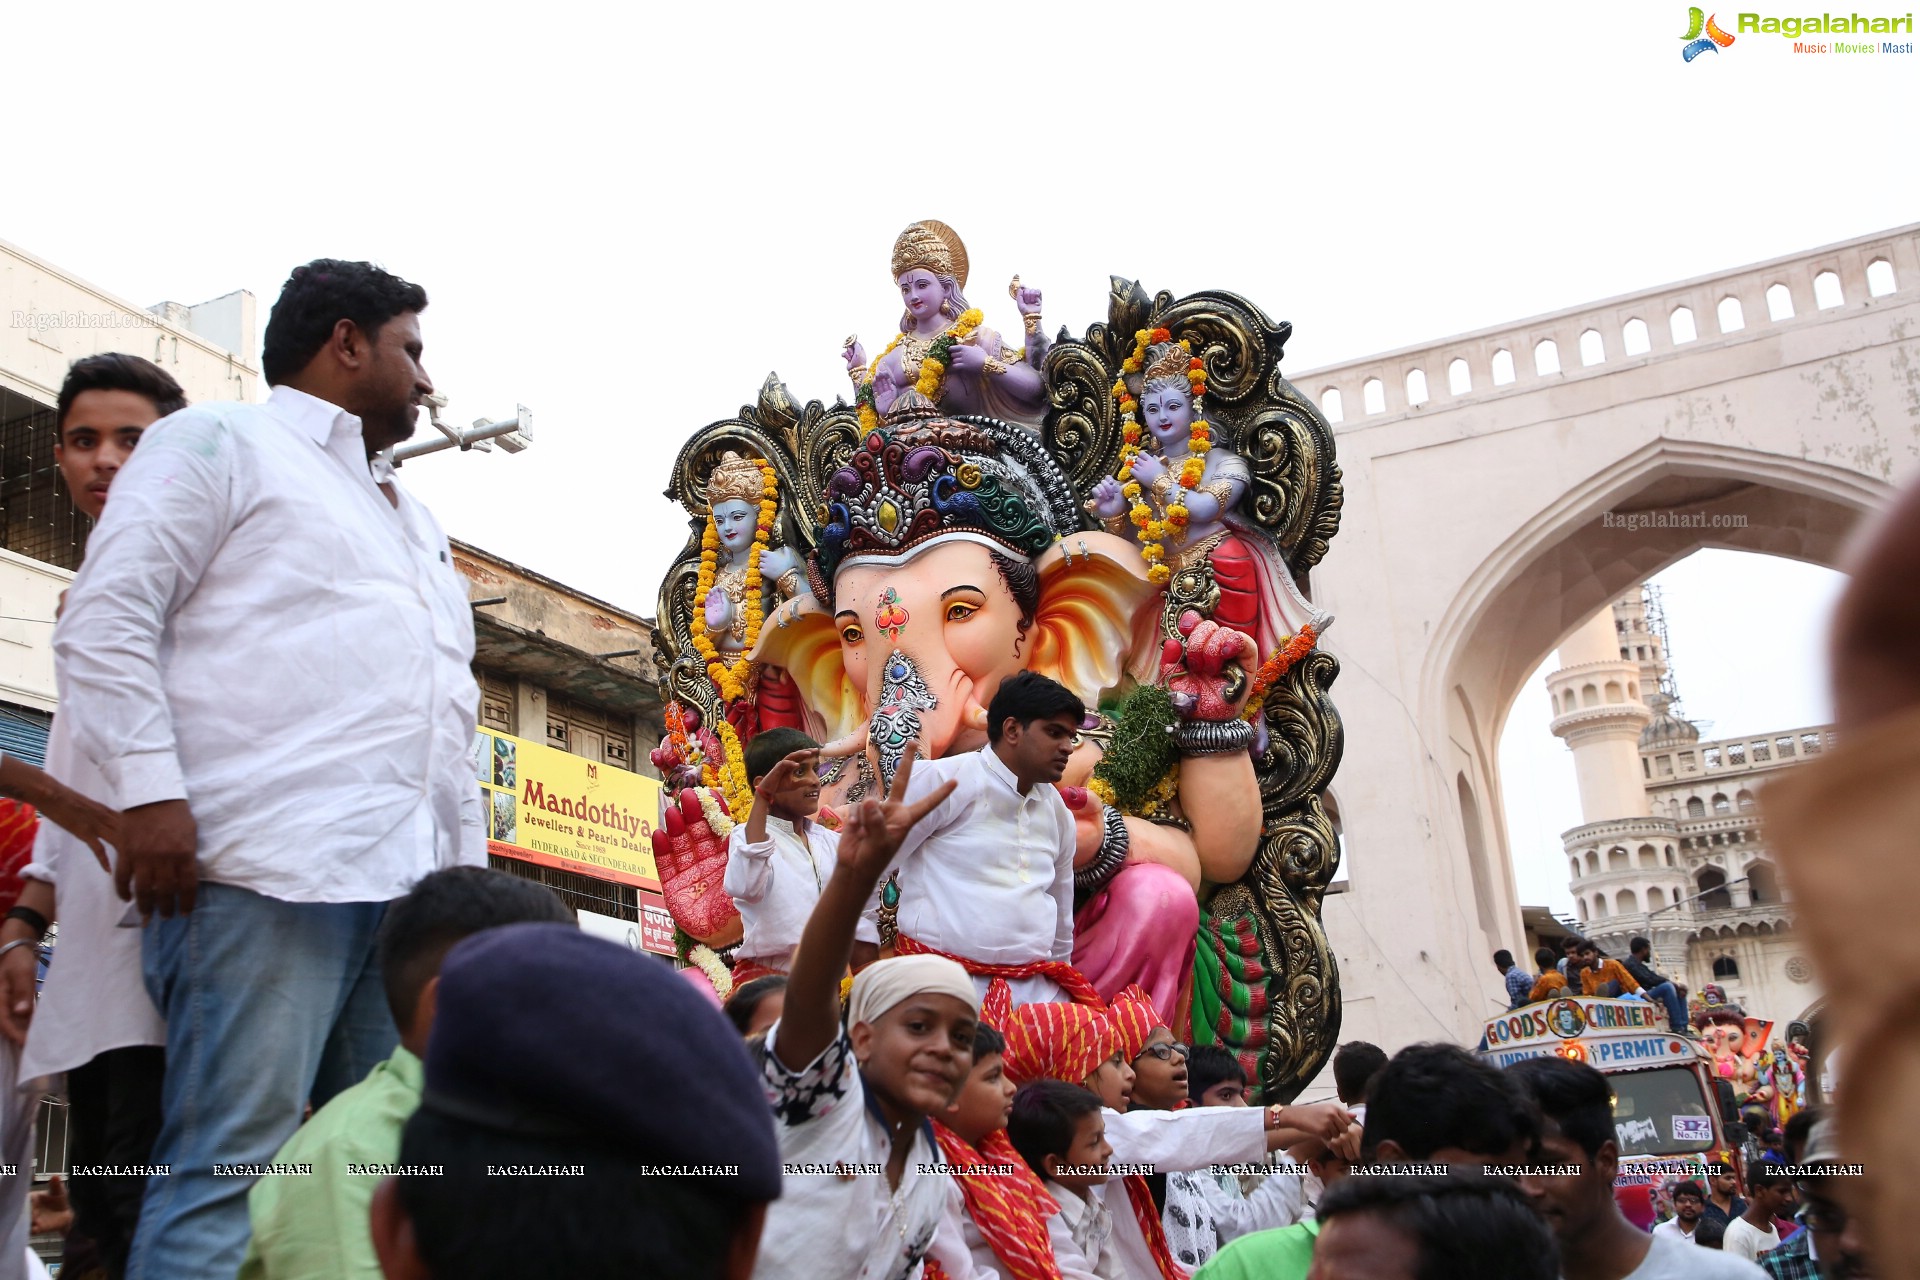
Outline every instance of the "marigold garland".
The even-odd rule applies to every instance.
[[[1278,650],[1267,658],[1259,668],[1242,715],[1243,719],[1250,720],[1261,711],[1268,693],[1276,682],[1316,645],[1317,639],[1316,629],[1307,623]]]
[[[955,322],[934,339],[918,370],[914,390],[931,402],[937,403],[944,387],[945,376],[950,365],[952,346],[965,342],[984,321],[984,314],[978,308],[970,308],[959,316]],[[870,364],[865,377],[856,393],[856,405],[863,432],[872,431],[880,425],[872,388],[874,376],[882,360],[906,339],[903,333],[897,335]]]
[[[723,658],[700,619],[690,629],[695,647],[707,664],[707,673],[719,691],[723,702],[730,703],[744,696],[754,665],[748,657],[760,637],[763,620],[761,559],[767,547],[777,513],[778,486],[774,469],[765,460],[755,459],[762,473],[763,485],[753,545],[750,551],[740,605],[747,621],[741,653],[733,658]],[[697,607],[702,609],[714,586],[718,565],[719,539],[715,522],[710,512],[702,537],[700,565],[695,591]]]
[[[726,801],[730,813],[738,815],[749,813],[753,799],[753,792],[748,779],[742,747],[738,736],[731,723],[723,719],[718,724],[718,734],[722,747],[724,762],[719,771],[719,788]]]
[[[1171,569],[1164,561],[1166,539],[1179,536],[1190,524],[1191,514],[1185,498],[1204,480],[1206,456],[1212,445],[1210,423],[1198,416],[1206,389],[1204,362],[1190,355],[1187,374],[1196,416],[1189,429],[1188,457],[1182,461],[1177,475],[1178,485],[1158,520],[1143,499],[1142,485],[1134,478],[1134,466],[1142,451],[1143,430],[1137,420],[1137,402],[1126,384],[1126,375],[1141,373],[1149,346],[1172,341],[1171,331],[1162,328],[1136,331],[1134,351],[1122,364],[1122,375],[1112,387],[1122,419],[1123,442],[1115,475],[1129,504],[1128,516],[1141,534],[1141,554],[1149,565],[1148,576],[1154,584],[1164,584],[1171,579]],[[1190,354],[1190,343],[1183,338],[1178,345]]]

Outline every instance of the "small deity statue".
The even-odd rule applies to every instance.
[[[875,428],[902,392],[914,390],[948,414],[983,414],[1032,426],[1040,423],[1046,403],[1041,367],[1048,343],[1041,324],[1041,290],[1022,286],[1017,275],[1008,289],[1023,318],[1025,348],[1003,348],[998,332],[984,326],[982,313],[970,307],[962,292],[970,267],[964,246],[954,232],[939,221],[927,220],[908,227],[895,242],[891,270],[905,306],[898,335],[870,366],[861,343],[851,336],[842,349],[866,430]]]
[[[702,541],[701,564],[696,591],[702,606],[691,627],[694,642],[723,701],[734,705],[745,697],[754,672],[747,655],[758,640],[770,595],[776,604],[797,594],[805,583],[800,560],[789,548],[769,546],[777,512],[777,481],[770,465],[727,450],[713,470],[705,489],[710,513]],[[779,673],[762,673],[758,692],[760,728],[790,721],[799,714],[790,682]],[[745,706],[730,714],[745,741],[753,733],[757,720]]]
[[[1117,474],[1096,483],[1086,507],[1113,533],[1134,538],[1149,564],[1150,579],[1163,584],[1185,568],[1207,562],[1220,595],[1211,619],[1253,637],[1263,655],[1273,652],[1309,624],[1320,634],[1329,620],[1302,597],[1269,541],[1256,531],[1236,525],[1234,512],[1250,482],[1250,469],[1240,454],[1214,443],[1211,424],[1204,418],[1205,365],[1164,328],[1142,333],[1115,386],[1123,421],[1123,445]],[[1137,404],[1128,381],[1138,378]],[[1144,433],[1135,414],[1145,417]]]

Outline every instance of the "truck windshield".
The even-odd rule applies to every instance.
[[[1715,1146],[1709,1101],[1696,1075],[1684,1067],[1673,1067],[1608,1076],[1615,1091],[1614,1118],[1622,1156],[1662,1155],[1708,1151]]]

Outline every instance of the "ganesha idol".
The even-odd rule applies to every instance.
[[[1323,696],[1334,667],[1315,651],[1328,622],[1296,588],[1276,528],[1309,566],[1337,527],[1339,492],[1330,429],[1276,372],[1285,331],[1230,294],[1155,301],[1117,291],[1108,327],[1050,347],[1038,331],[1038,290],[1013,288],[1030,340],[1022,352],[1003,347],[964,300],[966,254],[948,228],[931,222],[911,226],[895,245],[893,271],[907,307],[900,337],[872,362],[850,342],[856,404],[798,406],[774,378],[741,416],[708,426],[680,452],[671,491],[695,516],[700,537],[663,586],[660,641],[683,726],[662,758],[683,780],[703,771],[711,793],[667,816],[670,832],[730,826],[720,795],[748,802],[733,742],[770,723],[794,723],[827,745],[823,795],[831,807],[869,796],[894,776],[909,742],[934,759],[984,747],[988,705],[1004,679],[1026,669],[1057,679],[1091,711],[1062,785],[1078,827],[1073,964],[1103,999],[1140,983],[1182,1038],[1229,1044],[1271,1090],[1298,1090],[1331,1049],[1339,1017],[1332,962],[1316,913],[1336,848],[1318,797],[1338,758],[1339,726]],[[717,897],[719,840],[703,835],[703,854],[677,834],[658,844],[668,904],[687,933],[719,950],[739,936]],[[1210,353],[1232,379],[1228,412],[1210,412],[1205,371]],[[907,867],[886,898],[908,934],[916,886]],[[1260,529],[1247,516],[1260,482],[1268,495]]]

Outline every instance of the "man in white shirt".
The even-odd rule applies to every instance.
[[[268,403],[197,405],[153,426],[118,479],[54,636],[57,669],[77,748],[100,768],[124,813],[115,881],[147,921],[142,942],[146,986],[168,1023],[164,1119],[152,1162],[169,1170],[149,1182],[127,1274],[134,1277],[231,1274],[246,1248],[248,1176],[221,1176],[215,1166],[265,1164],[299,1124],[301,1113],[361,1078],[397,1044],[372,948],[385,905],[434,868],[485,861],[478,794],[465,760],[478,708],[470,607],[444,535],[429,513],[395,484],[384,452],[412,434],[419,402],[433,387],[420,362],[424,290],[365,263],[322,260],[295,269],[270,317],[263,351]]]
[[[37,1101],[39,1079],[66,1073],[69,1182],[75,1233],[95,1243],[109,1277],[123,1275],[146,1180],[136,1174],[101,1174],[93,1170],[145,1166],[160,1127],[165,1029],[142,978],[140,930],[118,926],[126,908],[114,892],[112,873],[97,845],[47,821],[38,830],[32,862],[23,871],[21,902],[0,926],[0,985],[7,1007],[0,1011],[0,1034],[26,1042],[17,1073],[22,1089]],[[56,405],[56,463],[74,505],[97,523],[113,483],[149,425],[187,406],[184,392],[168,373],[143,358],[122,353],[103,353],[75,361],[62,385]],[[69,711],[55,717],[46,754],[48,771],[103,810],[113,794],[100,770],[75,747]],[[23,938],[37,943],[56,919],[59,925],[58,954],[35,1001],[36,947],[9,948]]]
[[[1074,693],[1049,678],[1029,670],[1004,679],[987,707],[989,742],[983,749],[921,763],[913,776],[913,798],[951,779],[955,791],[904,839],[895,863],[900,885],[896,945],[901,954],[936,953],[959,961],[972,976],[981,997],[994,976],[1008,980],[1014,1005],[1070,999],[1098,1006],[1105,1003],[1072,965],[1075,825],[1056,787],[1077,742],[1085,708]]]
[[[1793,1212],[1794,1192],[1791,1178],[1782,1171],[1784,1166],[1756,1161],[1749,1169],[1749,1184],[1746,1210],[1727,1224],[1722,1248],[1728,1254],[1755,1262],[1763,1254],[1779,1247],[1781,1240],[1774,1220]]]
[[[1612,1193],[1620,1154],[1614,1123],[1614,1094],[1605,1076],[1590,1066],[1557,1057],[1543,1057],[1518,1062],[1504,1071],[1538,1104],[1543,1129],[1534,1155],[1526,1158],[1536,1167],[1518,1181],[1558,1238],[1563,1280],[1763,1280],[1764,1273],[1751,1262],[1665,1235],[1650,1236],[1627,1221]]]
[[[1698,1182],[1689,1180],[1679,1184],[1672,1193],[1675,1218],[1656,1224],[1650,1233],[1657,1237],[1670,1237],[1692,1244],[1697,1244],[1696,1231],[1704,1211],[1705,1190]]]

